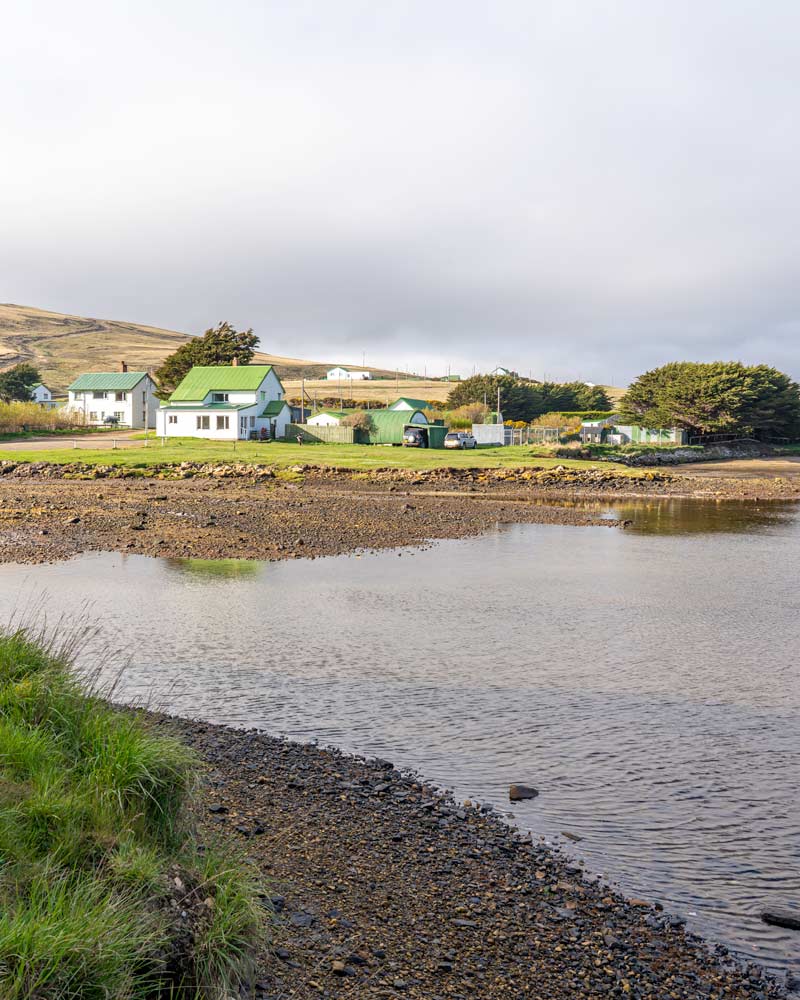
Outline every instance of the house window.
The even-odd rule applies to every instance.
[[[229,401],[229,394],[226,392],[213,392],[212,395],[212,401],[216,403]]]
[[[122,402],[126,401],[126,392],[115,392],[115,401]]]
[[[259,394],[261,402],[266,400],[266,392],[262,390]]]
[[[252,414],[249,419],[250,427],[254,429],[255,425],[256,417]]]
[[[97,422],[98,416],[96,411],[90,411],[89,416],[89,420],[92,422]]]
[[[119,423],[123,422],[125,415],[123,411],[114,411],[114,417]]]
[[[216,415],[216,430],[225,430],[229,429],[229,415]]]
[[[104,392],[94,391],[91,397],[96,400],[100,400],[105,399],[107,394]]]
[[[147,402],[147,394],[146,390],[142,392],[142,402],[145,403]]]
[[[168,423],[171,424],[177,424],[177,420],[178,420],[176,413],[175,415],[168,415]]]
[[[210,429],[210,417],[207,415],[198,415],[196,419],[197,423],[196,425],[198,430],[206,430]]]

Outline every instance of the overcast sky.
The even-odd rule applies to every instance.
[[[258,333],[266,350],[296,356],[419,368],[468,372],[501,363],[540,376],[623,382],[648,368],[675,359],[767,361],[800,378],[800,131],[798,127],[800,6],[795,0],[381,0],[136,0],[31,0],[4,7],[0,92],[0,300],[85,315],[142,322],[196,333],[224,318]]]

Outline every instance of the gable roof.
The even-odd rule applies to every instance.
[[[142,371],[138,372],[121,372],[87,373],[80,376],[68,387],[68,391],[131,391],[142,379],[147,377],[148,373]]]
[[[256,391],[265,377],[272,369],[272,365],[241,365],[239,366],[195,366],[187,374],[169,398],[169,402],[184,401],[200,401],[211,391]]]
[[[407,397],[399,397],[387,408],[391,409],[399,403],[406,403],[412,410],[432,409],[428,401]]]
[[[288,405],[285,400],[272,400],[266,406],[261,415],[263,417],[269,417],[278,416],[284,408]]]

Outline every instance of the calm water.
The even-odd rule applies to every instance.
[[[757,917],[764,902],[800,905],[800,613],[800,519],[795,509],[672,502],[620,506],[613,512],[635,521],[632,529],[518,526],[471,540],[440,543],[430,550],[279,563],[173,561],[100,554],[49,567],[0,567],[0,618],[46,592],[48,614],[79,614],[87,600],[109,643],[131,654],[119,691],[124,698],[150,700],[175,712],[330,743],[413,767],[434,781],[508,811],[507,785],[514,780],[536,784],[540,798],[514,806],[515,823],[557,840],[565,830],[584,839],[569,848],[586,860],[587,868],[632,893],[659,899],[697,930],[773,967],[800,967],[800,934],[767,927]]]

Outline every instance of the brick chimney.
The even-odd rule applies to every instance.
[[[128,369],[128,364],[124,361],[120,361],[119,364],[119,371],[122,373],[127,373]]]
[[[239,365],[239,361],[238,357],[234,357],[231,363],[233,367],[238,367]]]

